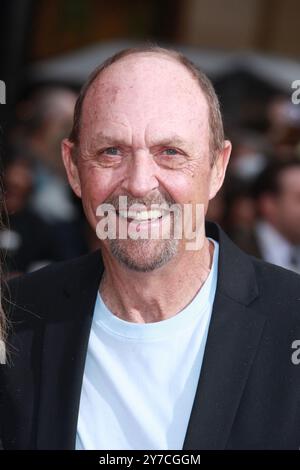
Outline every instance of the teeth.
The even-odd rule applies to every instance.
[[[142,211],[133,211],[129,210],[128,212],[120,210],[119,212],[119,216],[124,218],[128,218],[138,220],[154,220],[160,218],[162,215],[162,211],[158,210]]]

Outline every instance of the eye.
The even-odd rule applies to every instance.
[[[110,148],[106,148],[104,151],[104,153],[108,154],[109,155],[118,155],[118,153],[119,149],[116,147],[108,147]]]
[[[179,152],[176,149],[172,148],[167,148],[169,149],[166,149],[162,152],[164,153],[165,151],[167,155],[175,155]]]

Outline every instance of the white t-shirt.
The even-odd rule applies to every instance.
[[[126,449],[135,450],[182,449],[199,378],[216,289],[218,268],[218,243],[213,241],[215,246],[212,267],[209,276],[200,290],[188,306],[171,318],[153,323],[135,323],[122,320],[109,311],[99,293],[96,301],[85,366],[79,412],[76,442],[76,449],[101,450]]]

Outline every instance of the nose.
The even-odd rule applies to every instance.
[[[137,152],[133,155],[128,168],[126,177],[123,181],[122,185],[122,189],[125,189],[128,193],[134,197],[143,197],[159,187],[159,182],[155,174],[156,167],[155,163],[152,158],[147,152],[141,151],[142,152]]]

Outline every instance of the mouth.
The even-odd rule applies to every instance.
[[[141,232],[147,233],[151,240],[154,236],[154,239],[161,238],[163,233],[168,229],[170,223],[169,219],[171,215],[170,211],[162,209],[156,209],[135,211],[131,209],[127,210],[121,210],[117,211],[117,215],[121,224],[122,225],[126,225],[130,233],[134,233]],[[153,229],[156,232],[152,232]]]
[[[161,219],[169,214],[169,212],[168,211],[160,210],[154,209],[156,210],[149,210],[139,211],[127,210],[129,211],[123,210],[118,210],[116,211],[118,216],[119,217],[128,221],[128,222],[145,223],[150,223],[161,220]]]

